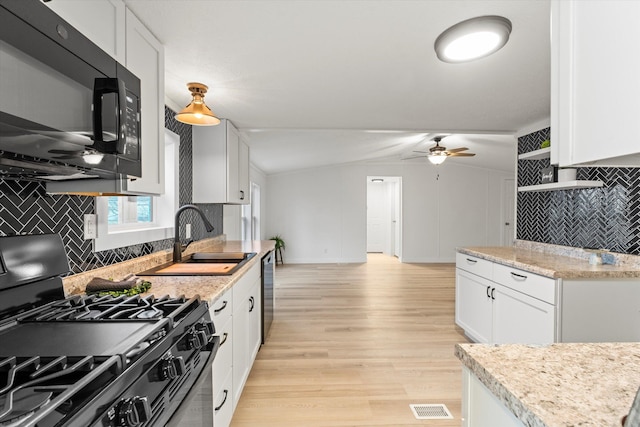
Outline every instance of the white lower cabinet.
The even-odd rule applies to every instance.
[[[215,396],[213,401],[214,409],[214,427],[225,427],[230,425],[233,414],[232,389],[233,391],[232,382],[232,378],[233,376],[231,371],[229,371],[224,381],[219,381],[220,386],[218,392]]]
[[[467,368],[463,368],[462,427],[524,427],[523,423],[515,417],[513,413],[507,409],[505,405],[496,398]]]
[[[456,293],[455,316],[456,323],[475,341],[489,343],[492,339],[492,315],[493,305],[490,295],[490,291],[494,284],[486,279],[458,268],[456,271]]]
[[[261,288],[260,275],[260,264],[256,263],[240,280],[234,287],[234,293],[233,330],[234,334],[233,345],[233,409],[236,407],[256,356],[261,342],[260,315]]]
[[[491,342],[496,344],[511,343],[555,343],[555,306],[500,285],[496,285],[493,294],[492,338]]]
[[[497,263],[458,253],[456,260],[456,286],[455,321],[474,342],[499,344],[514,343],[543,344],[557,342],[636,342],[640,340],[640,311],[637,303],[640,299],[640,278],[582,279],[553,279]]]
[[[556,281],[551,279],[461,254],[457,256],[456,281],[455,321],[473,341],[484,343],[531,343],[540,344],[556,342],[556,316],[555,297]]]
[[[555,307],[547,303],[463,270],[457,268],[456,277],[456,323],[465,330],[466,334],[475,341],[485,343],[553,343],[555,336]]]
[[[228,290],[210,307],[210,313],[216,329],[216,333],[220,338],[220,346],[213,363],[212,372],[213,417],[215,427],[228,427],[260,346],[261,342],[261,293],[261,265],[258,261]]]

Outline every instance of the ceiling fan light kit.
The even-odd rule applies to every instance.
[[[443,164],[447,157],[447,155],[445,154],[433,154],[428,156],[428,158],[429,162],[435,165]]]
[[[185,107],[182,111],[175,115],[176,120],[189,125],[208,126],[218,125],[220,123],[220,119],[215,116],[211,109],[204,103],[204,97],[208,89],[208,88],[205,84],[192,82],[187,84],[188,89],[191,93],[192,97],[192,102]]]
[[[456,24],[450,27],[437,37],[434,45],[437,56],[442,62],[457,63],[466,62],[485,57],[501,49],[508,41],[512,28],[511,22],[503,16],[482,16],[469,19]]]

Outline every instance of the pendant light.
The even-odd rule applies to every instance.
[[[441,61],[453,63],[467,62],[487,56],[501,49],[508,41],[512,28],[511,22],[506,18],[499,16],[480,16],[460,22],[445,30],[435,41],[435,49],[437,56]]]
[[[175,119],[183,123],[191,125],[208,126],[218,125],[221,122],[207,106],[203,100],[208,88],[205,84],[192,82],[187,84],[188,89],[191,93],[192,97],[192,102],[181,111],[175,115]]]

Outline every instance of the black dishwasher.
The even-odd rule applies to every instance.
[[[274,312],[274,251],[271,251],[262,258],[262,339],[262,343],[264,344],[273,320]]]

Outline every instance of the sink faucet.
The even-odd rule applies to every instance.
[[[186,246],[183,247],[180,241],[179,230],[179,220],[181,213],[188,209],[195,210],[200,216],[204,224],[207,231],[209,232],[213,231],[214,227],[211,224],[207,219],[202,211],[196,206],[191,204],[186,204],[188,205],[184,205],[178,209],[175,215],[175,235],[173,253],[173,262],[180,262],[182,258],[182,253]]]

